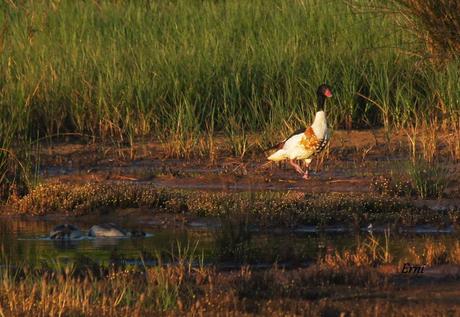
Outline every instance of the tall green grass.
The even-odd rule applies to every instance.
[[[162,141],[177,140],[183,146],[191,137],[211,135],[220,131],[230,136],[243,135],[234,151],[238,156],[246,151],[245,136],[248,132],[261,131],[269,135],[290,130],[311,120],[314,112],[315,88],[322,82],[329,82],[334,88],[334,97],[327,105],[330,121],[336,127],[392,126],[404,124],[418,112],[437,113],[439,104],[445,105],[442,111],[449,120],[458,121],[460,105],[460,83],[457,76],[460,63],[454,61],[444,70],[417,66],[411,57],[399,53],[411,36],[398,31],[387,16],[354,13],[344,2],[311,0],[197,1],[184,0],[158,1],[61,1],[40,0],[36,1],[5,1],[0,4],[0,116],[1,142],[6,134],[13,138],[69,132],[86,133],[134,142],[135,137],[152,135]]]

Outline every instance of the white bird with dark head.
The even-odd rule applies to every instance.
[[[271,148],[279,148],[276,152],[269,156],[267,160],[274,161],[290,160],[288,161],[295,169],[298,173],[302,174],[304,179],[309,179],[309,172],[308,168],[313,156],[319,153],[325,148],[329,141],[330,135],[327,125],[326,115],[324,111],[324,106],[326,98],[332,97],[331,89],[328,85],[324,84],[319,86],[317,91],[318,107],[313,124],[309,127],[299,129],[283,141]],[[294,160],[304,160],[306,164],[306,169],[304,172],[302,169]]]

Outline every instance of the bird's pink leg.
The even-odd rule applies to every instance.
[[[292,160],[289,160],[290,165],[294,167],[296,171],[300,174],[304,174],[304,172],[300,166],[296,163],[295,162],[295,161],[291,159]]]
[[[302,178],[307,180],[308,178],[309,180],[309,172],[310,171],[306,170],[302,177]]]
[[[306,162],[306,169],[303,176],[302,177],[302,178],[307,179],[309,179],[309,163]]]

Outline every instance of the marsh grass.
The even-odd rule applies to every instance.
[[[454,161],[459,162],[460,160],[460,138],[456,137],[460,134],[460,120],[456,123],[452,122],[450,125],[449,134],[447,138],[446,137],[447,146],[450,156]]]
[[[417,115],[413,123],[409,123],[402,129],[407,137],[407,143],[409,148],[410,158],[413,162],[417,161],[420,158],[429,163],[442,160],[447,161],[449,160],[454,162],[458,160],[458,155],[457,150],[458,146],[458,137],[456,137],[460,131],[457,126],[457,123],[451,122],[447,123],[441,119],[429,117],[425,117],[421,115]]]
[[[460,265],[460,241],[456,241],[454,245],[451,249],[450,254],[450,259],[451,263],[455,264]]]
[[[439,13],[434,2],[422,0],[393,0],[387,7],[394,15],[357,13],[345,0],[327,6],[316,0],[211,1],[207,2],[181,0],[140,3],[136,1],[40,1],[0,2],[0,193],[4,199],[16,188],[21,196],[36,184],[32,177],[39,158],[29,155],[34,150],[27,144],[56,135],[74,134],[87,135],[98,141],[130,146],[129,158],[135,158],[134,146],[138,139],[152,138],[163,142],[166,156],[186,159],[205,158],[216,161],[218,148],[216,136],[225,137],[225,154],[242,158],[257,153],[298,128],[311,123],[315,110],[315,89],[319,83],[327,82],[333,86],[334,97],[325,104],[331,128],[386,128],[390,148],[392,133],[400,128],[407,129],[413,159],[420,154],[430,162],[440,155],[440,144],[437,138],[438,129],[431,129],[431,134],[416,135],[420,127],[440,127],[451,135],[444,142],[452,159],[460,160],[459,122],[460,94],[458,47],[447,26],[458,18],[450,9],[456,1],[442,0]],[[442,69],[429,63],[416,63],[419,58],[399,53],[411,48],[412,33],[394,26],[394,17],[401,19],[426,42],[426,46],[433,55],[443,56],[440,51],[449,52]],[[424,16],[439,17],[440,12],[451,12],[452,22],[443,16],[433,25],[425,24]],[[365,2],[354,1],[371,7],[381,3],[376,0]],[[322,165],[326,152],[316,164]]]
[[[313,287],[330,283],[349,284],[361,287],[365,285],[369,286],[382,285],[382,277],[371,271],[344,270],[334,273],[315,268],[286,272],[276,268],[261,272],[244,269],[239,272],[221,274],[212,269],[205,269],[200,272],[189,272],[180,267],[149,268],[145,272],[123,269],[113,269],[102,275],[89,272],[83,277],[78,278],[62,272],[43,274],[43,272],[24,270],[20,279],[16,279],[11,276],[4,278],[1,286],[0,309],[5,316],[16,315],[78,316],[82,314],[86,316],[106,315],[117,316],[143,316],[147,314],[163,314],[182,315],[186,313],[223,313],[227,312],[244,313],[247,306],[247,301],[260,300],[262,305],[267,299],[292,298],[301,308],[304,304],[310,310],[317,311],[316,306],[302,300],[299,294],[310,299],[321,298],[334,294],[334,291],[315,291]],[[278,315],[290,308],[278,309]],[[189,293],[192,288],[195,293]],[[168,295],[163,294],[167,289]]]
[[[195,298],[195,288],[190,280],[193,275],[202,275],[204,277],[208,271],[204,266],[204,253],[198,254],[198,242],[192,245],[189,240],[185,245],[177,241],[172,245],[170,253],[166,255],[157,254],[157,266],[153,268],[144,267],[146,278],[148,283],[155,285],[156,304],[162,312],[172,310],[179,306],[183,308],[186,305],[190,305],[191,299]]]
[[[32,143],[28,143],[14,149],[10,144],[6,144],[5,147],[0,147],[0,200],[9,199],[16,199],[19,197],[24,195],[37,184],[39,179],[38,174],[39,167],[38,148],[38,143],[34,146]]]
[[[440,163],[434,162],[430,163],[422,159],[419,159],[409,164],[408,171],[412,184],[420,198],[424,199],[429,198],[441,198],[450,181],[449,177],[450,175],[449,169]]]
[[[374,267],[379,265],[392,263],[394,257],[390,249],[390,230],[386,228],[385,232],[383,242],[371,232],[363,241],[359,243],[354,250],[350,249],[342,250],[343,251],[336,250],[332,253],[327,254],[317,260],[319,266],[334,270],[342,269],[350,267]]]
[[[393,258],[390,251],[390,228],[386,228],[384,232],[384,243],[381,242],[379,238],[375,237],[371,231],[368,236],[365,242],[364,241],[364,246],[368,248],[371,253],[372,257],[371,257],[374,263],[378,262],[379,263],[387,264],[392,262]]]
[[[206,278],[200,276],[211,272],[198,265],[193,267],[190,263],[196,264],[195,247],[178,245],[171,257],[176,261],[165,265],[160,262],[158,266],[152,268],[120,267],[96,268],[92,269],[78,267],[73,264],[64,263],[57,259],[48,268],[32,269],[22,266],[6,270],[2,267],[0,271],[1,285],[0,307],[3,315],[43,315],[54,316],[67,315],[74,316],[83,314],[88,316],[103,315],[122,316],[128,314],[135,316],[142,316],[141,311],[146,310],[158,313],[166,311],[174,311],[179,300],[182,299],[181,305],[189,304],[190,300],[194,298],[195,276],[198,280]]]
[[[414,246],[408,246],[407,256],[400,260],[400,264],[408,261],[412,263],[420,263],[425,265],[434,267],[434,266],[447,264],[456,265],[460,265],[460,244],[457,240],[453,243],[447,243],[444,241],[437,241],[431,238],[427,238],[422,245]]]
[[[443,104],[445,119],[454,122],[458,116],[459,84],[457,78],[458,63],[454,60],[442,71],[431,67],[415,68],[412,57],[398,55],[409,35],[396,32],[392,21],[386,16],[356,14],[344,1],[325,6],[321,1],[250,1],[202,2],[178,0],[142,5],[135,1],[122,2],[26,1],[13,5],[9,1],[1,4],[0,17],[3,26],[0,38],[1,97],[0,127],[10,138],[60,133],[75,132],[123,140],[132,144],[137,136],[154,136],[159,139],[173,142],[171,154],[187,156],[203,134],[226,133],[236,156],[244,156],[249,146],[246,137],[250,132],[284,130],[286,121],[294,129],[311,121],[314,111],[315,89],[319,83],[328,82],[334,86],[334,97],[326,106],[333,127],[392,126],[410,122],[416,112],[438,112],[432,102]]]

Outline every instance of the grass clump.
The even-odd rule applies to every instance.
[[[408,262],[415,263],[420,263],[432,267],[445,264],[456,265],[460,265],[460,241],[448,242],[442,240],[438,241],[428,237],[421,245],[417,245],[409,246],[407,254],[404,258],[400,259],[400,263]]]
[[[57,213],[72,214],[87,214],[98,210],[108,208],[153,207],[161,207],[166,198],[161,190],[139,186],[126,184],[90,184],[80,185],[56,184],[39,185],[35,188],[27,195],[22,198],[12,206],[17,212],[38,215]]]
[[[317,259],[320,266],[335,270],[348,267],[374,267],[381,264],[388,264],[392,262],[393,258],[390,249],[390,231],[385,229],[384,243],[382,243],[379,238],[375,237],[371,232],[363,242],[358,244],[355,250],[351,250],[335,251],[334,253],[326,254],[324,257]]]
[[[423,160],[417,160],[409,164],[408,172],[413,187],[416,191],[419,197],[423,199],[430,198],[441,198],[449,183],[449,169],[436,162],[429,163]]]

